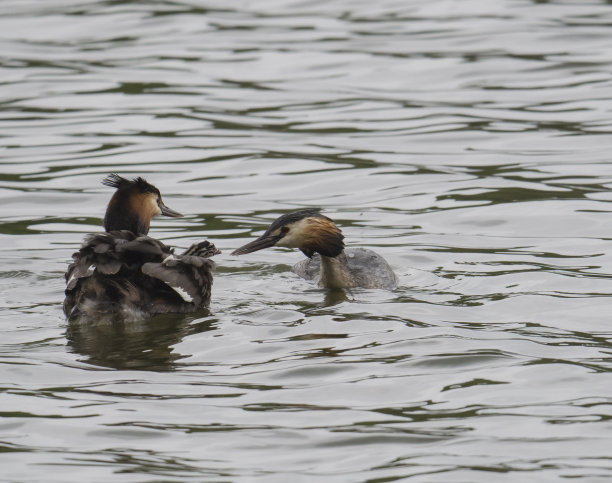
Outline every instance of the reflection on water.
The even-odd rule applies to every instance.
[[[324,290],[325,296],[323,303],[324,306],[328,307],[336,305],[349,300],[349,292],[342,290]]]
[[[186,336],[214,329],[214,319],[209,317],[201,322],[196,322],[193,318],[180,315],[160,315],[144,322],[127,324],[121,323],[114,324],[108,323],[94,325],[88,324],[70,323],[66,331],[66,338],[72,351],[87,357],[86,362],[96,365],[118,369],[171,370],[175,368],[175,362],[187,356],[175,352],[174,347]]]
[[[1,481],[74,481],[86,471],[88,481],[212,481],[286,481],[289,474],[310,481],[555,481],[573,478],[597,483],[610,480],[610,303],[612,274],[610,206],[612,177],[610,3],[602,1],[412,1],[207,2],[5,1],[0,3],[2,92],[0,170],[0,404],[1,450],[12,455],[3,464]],[[86,233],[98,231],[110,194],[99,181],[110,172],[147,177],[186,218],[154,220],[150,234],[180,249],[207,237],[225,253],[219,258],[210,310],[189,316],[165,316],[132,326],[68,326],[61,312],[66,264]],[[302,254],[273,248],[248,259],[228,255],[282,213],[310,207],[322,208],[341,226],[348,245],[376,249],[401,278],[398,290],[323,291],[289,272]]]

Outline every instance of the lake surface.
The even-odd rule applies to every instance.
[[[450,482],[605,482],[612,480],[612,30],[612,4],[604,1],[448,0],[314,1],[138,1],[3,0],[0,4],[0,137],[0,482],[51,482]],[[62,313],[65,268],[86,233],[98,231],[111,191],[99,183],[108,172],[145,177],[161,189],[167,206],[187,214],[184,219],[155,219],[150,234],[178,248],[207,237],[221,247],[210,310],[184,316],[168,315],[122,327],[69,327]],[[260,234],[277,215],[304,207],[320,207],[342,227],[348,245],[374,248],[396,269],[401,285],[393,291],[326,292],[296,277],[289,268],[304,257],[298,250],[271,249],[236,258],[230,252]]]

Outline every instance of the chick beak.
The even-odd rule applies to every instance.
[[[184,215],[167,207],[160,199],[159,203],[159,207],[162,215],[170,217],[183,217]]]
[[[241,255],[250,253],[266,248],[274,246],[278,240],[282,239],[282,235],[271,236],[265,234],[260,237],[252,241],[233,251],[230,255]]]

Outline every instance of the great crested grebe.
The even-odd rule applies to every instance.
[[[349,248],[345,250],[342,233],[332,220],[314,209],[306,209],[283,215],[276,219],[261,237],[233,251],[231,255],[241,255],[274,246],[300,249],[308,258],[294,266],[292,271],[304,279],[317,281],[319,286],[332,289],[341,288],[371,288],[394,289],[398,283],[397,277],[388,264],[381,256],[371,250],[360,248]]]
[[[108,205],[104,220],[104,227],[107,232],[88,235],[79,251],[72,255],[73,260],[65,275],[67,285],[63,307],[66,315],[70,320],[95,321],[124,321],[137,320],[161,313],[177,312],[181,313],[192,312],[209,304],[213,279],[214,262],[208,258],[221,252],[211,243],[205,240],[194,244],[181,255],[175,255],[173,249],[147,235],[152,217],[160,215],[179,218],[183,215],[165,206],[158,189],[139,176],[131,181],[116,174],[110,174],[101,182],[105,185],[117,189]]]

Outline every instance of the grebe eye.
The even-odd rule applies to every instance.
[[[283,226],[281,229],[281,233],[284,234],[288,233],[289,231],[289,227],[287,226]]]

